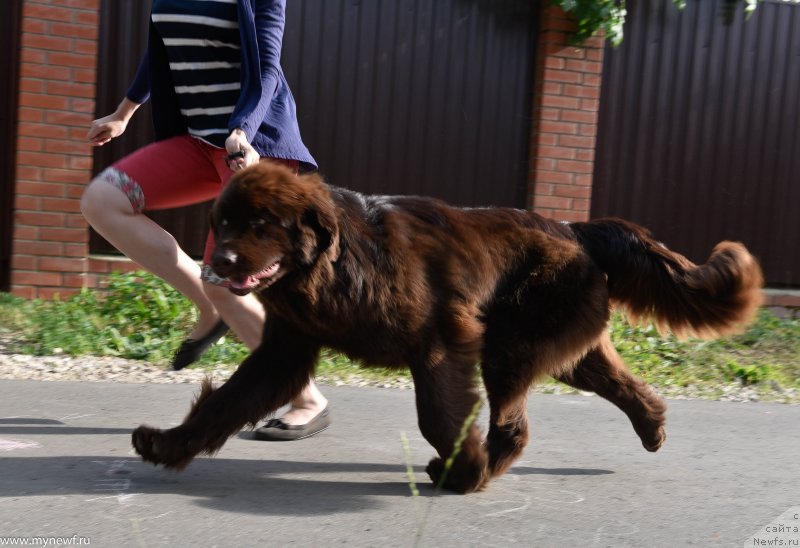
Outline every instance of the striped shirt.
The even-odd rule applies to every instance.
[[[151,16],[152,21],[165,46],[173,83],[181,113],[185,119],[189,134],[222,149],[229,133],[228,122],[240,94],[241,53],[236,0],[155,0]]]

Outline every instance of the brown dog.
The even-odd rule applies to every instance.
[[[432,480],[460,493],[482,489],[490,479],[505,472],[522,451],[528,439],[526,400],[530,385],[545,374],[608,399],[627,414],[647,451],[656,451],[664,441],[664,403],[649,386],[629,373],[606,334],[611,304],[624,308],[633,319],[649,320],[680,335],[714,336],[740,329],[751,319],[761,301],[762,274],[756,261],[740,243],[724,242],[717,245],[707,263],[699,267],[651,238],[645,229],[617,219],[560,225],[527,211],[495,208],[459,209],[430,198],[369,196],[325,185],[317,175],[298,176],[283,168],[263,162],[236,175],[212,208],[212,224],[217,244],[212,264],[219,275],[231,278],[235,292],[257,291],[268,313],[262,343],[226,383],[216,390],[207,382],[184,423],[167,431],[141,426],[133,434],[133,445],[144,460],[174,468],[184,468],[197,453],[215,453],[232,435],[289,402],[309,381],[322,346],[336,349],[366,364],[410,368],[414,379],[420,429],[439,454],[426,468]],[[490,426],[485,440],[476,424],[471,424],[453,465],[445,471],[444,463],[479,397],[473,381],[479,363],[490,406]]]

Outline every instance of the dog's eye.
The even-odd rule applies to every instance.
[[[267,209],[261,209],[256,212],[251,218],[249,222],[251,228],[264,228],[268,225],[274,225],[278,224],[278,218]]]
[[[227,219],[222,219],[220,223],[221,226],[223,227],[227,227],[229,223]]]

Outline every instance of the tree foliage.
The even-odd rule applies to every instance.
[[[600,31],[615,45],[620,44],[624,36],[623,29],[626,16],[626,0],[551,0],[552,3],[559,6],[576,19],[578,27],[575,38],[580,42]],[[729,10],[733,10],[743,5],[745,11],[748,16],[756,9],[758,2],[764,0],[727,0]],[[687,0],[673,0],[674,4],[681,10],[685,7]],[[798,3],[800,0],[783,0],[790,2]]]

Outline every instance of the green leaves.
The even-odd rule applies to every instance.
[[[27,301],[4,294],[0,295],[0,315],[4,320],[0,325],[21,336],[18,350],[37,355],[49,355],[53,354],[114,356],[160,363],[168,363],[176,349],[197,320],[197,310],[181,294],[161,280],[144,272],[110,275],[106,289],[102,291],[84,291],[65,300],[44,301],[40,300]],[[228,345],[222,340],[203,357],[201,364],[239,364],[249,352],[241,343],[230,344],[230,336]]]
[[[553,0],[554,4],[559,6],[574,17],[578,26],[575,38],[578,43],[582,42],[599,31],[603,31],[605,35],[614,45],[618,45],[623,40],[623,27],[627,13],[624,0]]]
[[[574,41],[581,43],[601,30],[607,39],[615,46],[619,45],[624,37],[624,25],[627,13],[625,0],[551,0],[552,4],[559,6],[574,17],[578,26]],[[744,8],[748,17],[756,10],[759,0],[728,0],[733,4],[745,4]],[[674,5],[681,10],[686,7],[687,0],[673,0]],[[783,0],[798,3],[800,0]]]

